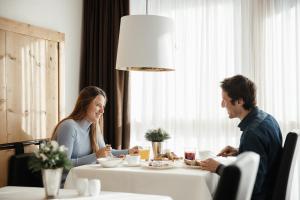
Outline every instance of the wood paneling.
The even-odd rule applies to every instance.
[[[64,59],[62,51],[63,47],[64,34],[57,32],[2,18],[0,16],[0,144],[24,141],[34,139],[42,139],[50,137],[55,126],[63,116],[64,110],[64,104],[60,105],[63,99],[60,95],[64,94],[64,84],[59,82],[63,80],[62,75],[64,71]],[[14,150],[2,150],[0,153],[0,187],[6,185],[8,172],[7,169],[9,157],[14,154]],[[26,152],[32,152],[36,147],[32,146],[25,149]]]
[[[25,35],[29,35],[34,37],[43,39],[48,40],[50,40],[59,42],[64,41],[64,34],[59,32],[43,28],[24,23],[11,20],[6,18],[0,17],[0,29],[8,31]]]
[[[59,119],[61,119],[65,117],[65,81],[64,83],[65,77],[65,70],[64,66],[65,60],[64,48],[65,48],[64,42],[59,42]]]
[[[47,44],[47,48],[46,69],[46,91],[47,91],[46,95],[46,99],[47,123],[46,132],[48,137],[51,137],[54,127],[58,121],[59,113],[59,93],[58,86],[59,88],[58,75],[58,42],[48,41]]]
[[[1,30],[0,31],[0,143],[6,143],[7,141],[6,122],[6,81],[5,62],[5,32]]]
[[[31,119],[34,117],[33,110],[31,107],[31,102],[35,103],[31,93],[33,87],[31,78],[35,75],[34,70],[30,68],[33,64],[31,59],[30,54],[32,54],[31,45],[29,45],[33,42],[30,37],[18,34],[7,32],[6,37],[6,48],[7,62],[6,61],[7,74],[7,124],[8,142],[12,142],[25,140],[29,140],[33,138],[31,135],[33,133]]]
[[[48,41],[18,34],[8,32],[6,38],[6,49],[8,57],[6,65],[7,69],[7,79],[10,80],[7,84],[7,120],[8,142],[11,142],[50,137],[52,131],[58,120],[58,104],[59,100],[58,93],[58,43],[53,41]]]

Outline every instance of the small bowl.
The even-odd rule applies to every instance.
[[[126,155],[126,160],[128,164],[128,166],[136,166],[140,165],[140,155]]]
[[[99,162],[97,163],[100,163],[102,167],[107,168],[117,167],[117,166],[123,162],[123,159],[119,158],[100,158],[96,160]]]

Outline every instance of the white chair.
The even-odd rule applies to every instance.
[[[260,157],[257,153],[251,152],[245,152],[239,155],[238,154],[237,160],[230,165],[232,165],[236,166],[240,169],[241,173],[241,175],[236,199],[239,200],[250,200],[252,195],[253,190],[257,174],[259,163]]]

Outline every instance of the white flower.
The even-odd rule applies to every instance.
[[[59,147],[58,143],[54,140],[51,141],[51,146],[53,147],[53,151],[57,151],[58,147]]]
[[[68,169],[70,166],[70,161],[67,157],[65,150],[68,149],[64,146],[59,146],[59,144],[55,141],[49,141],[40,145],[40,149],[36,152],[35,153],[35,157],[38,159],[33,159],[32,164],[35,171],[42,169],[53,169],[61,167]]]
[[[59,152],[63,152],[67,150],[67,148],[63,145],[62,144],[59,148]]]
[[[45,154],[41,153],[40,155],[43,161],[47,160],[48,158]]]
[[[46,146],[42,149],[46,152],[50,151],[50,148],[47,146]]]

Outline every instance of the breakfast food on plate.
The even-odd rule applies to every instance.
[[[184,163],[187,165],[192,166],[200,166],[200,161],[198,160],[192,160],[184,159]]]
[[[168,158],[170,160],[178,160],[182,158],[180,157],[179,157],[173,152],[168,152],[163,155],[163,156]]]
[[[167,167],[171,165],[172,164],[168,161],[159,161],[153,160],[155,161],[150,161],[148,165],[152,167]]]
[[[182,159],[182,157],[178,157],[174,152],[168,152],[164,154],[162,154],[154,158],[154,160],[161,161],[166,160],[164,161],[170,160],[172,161]]]

